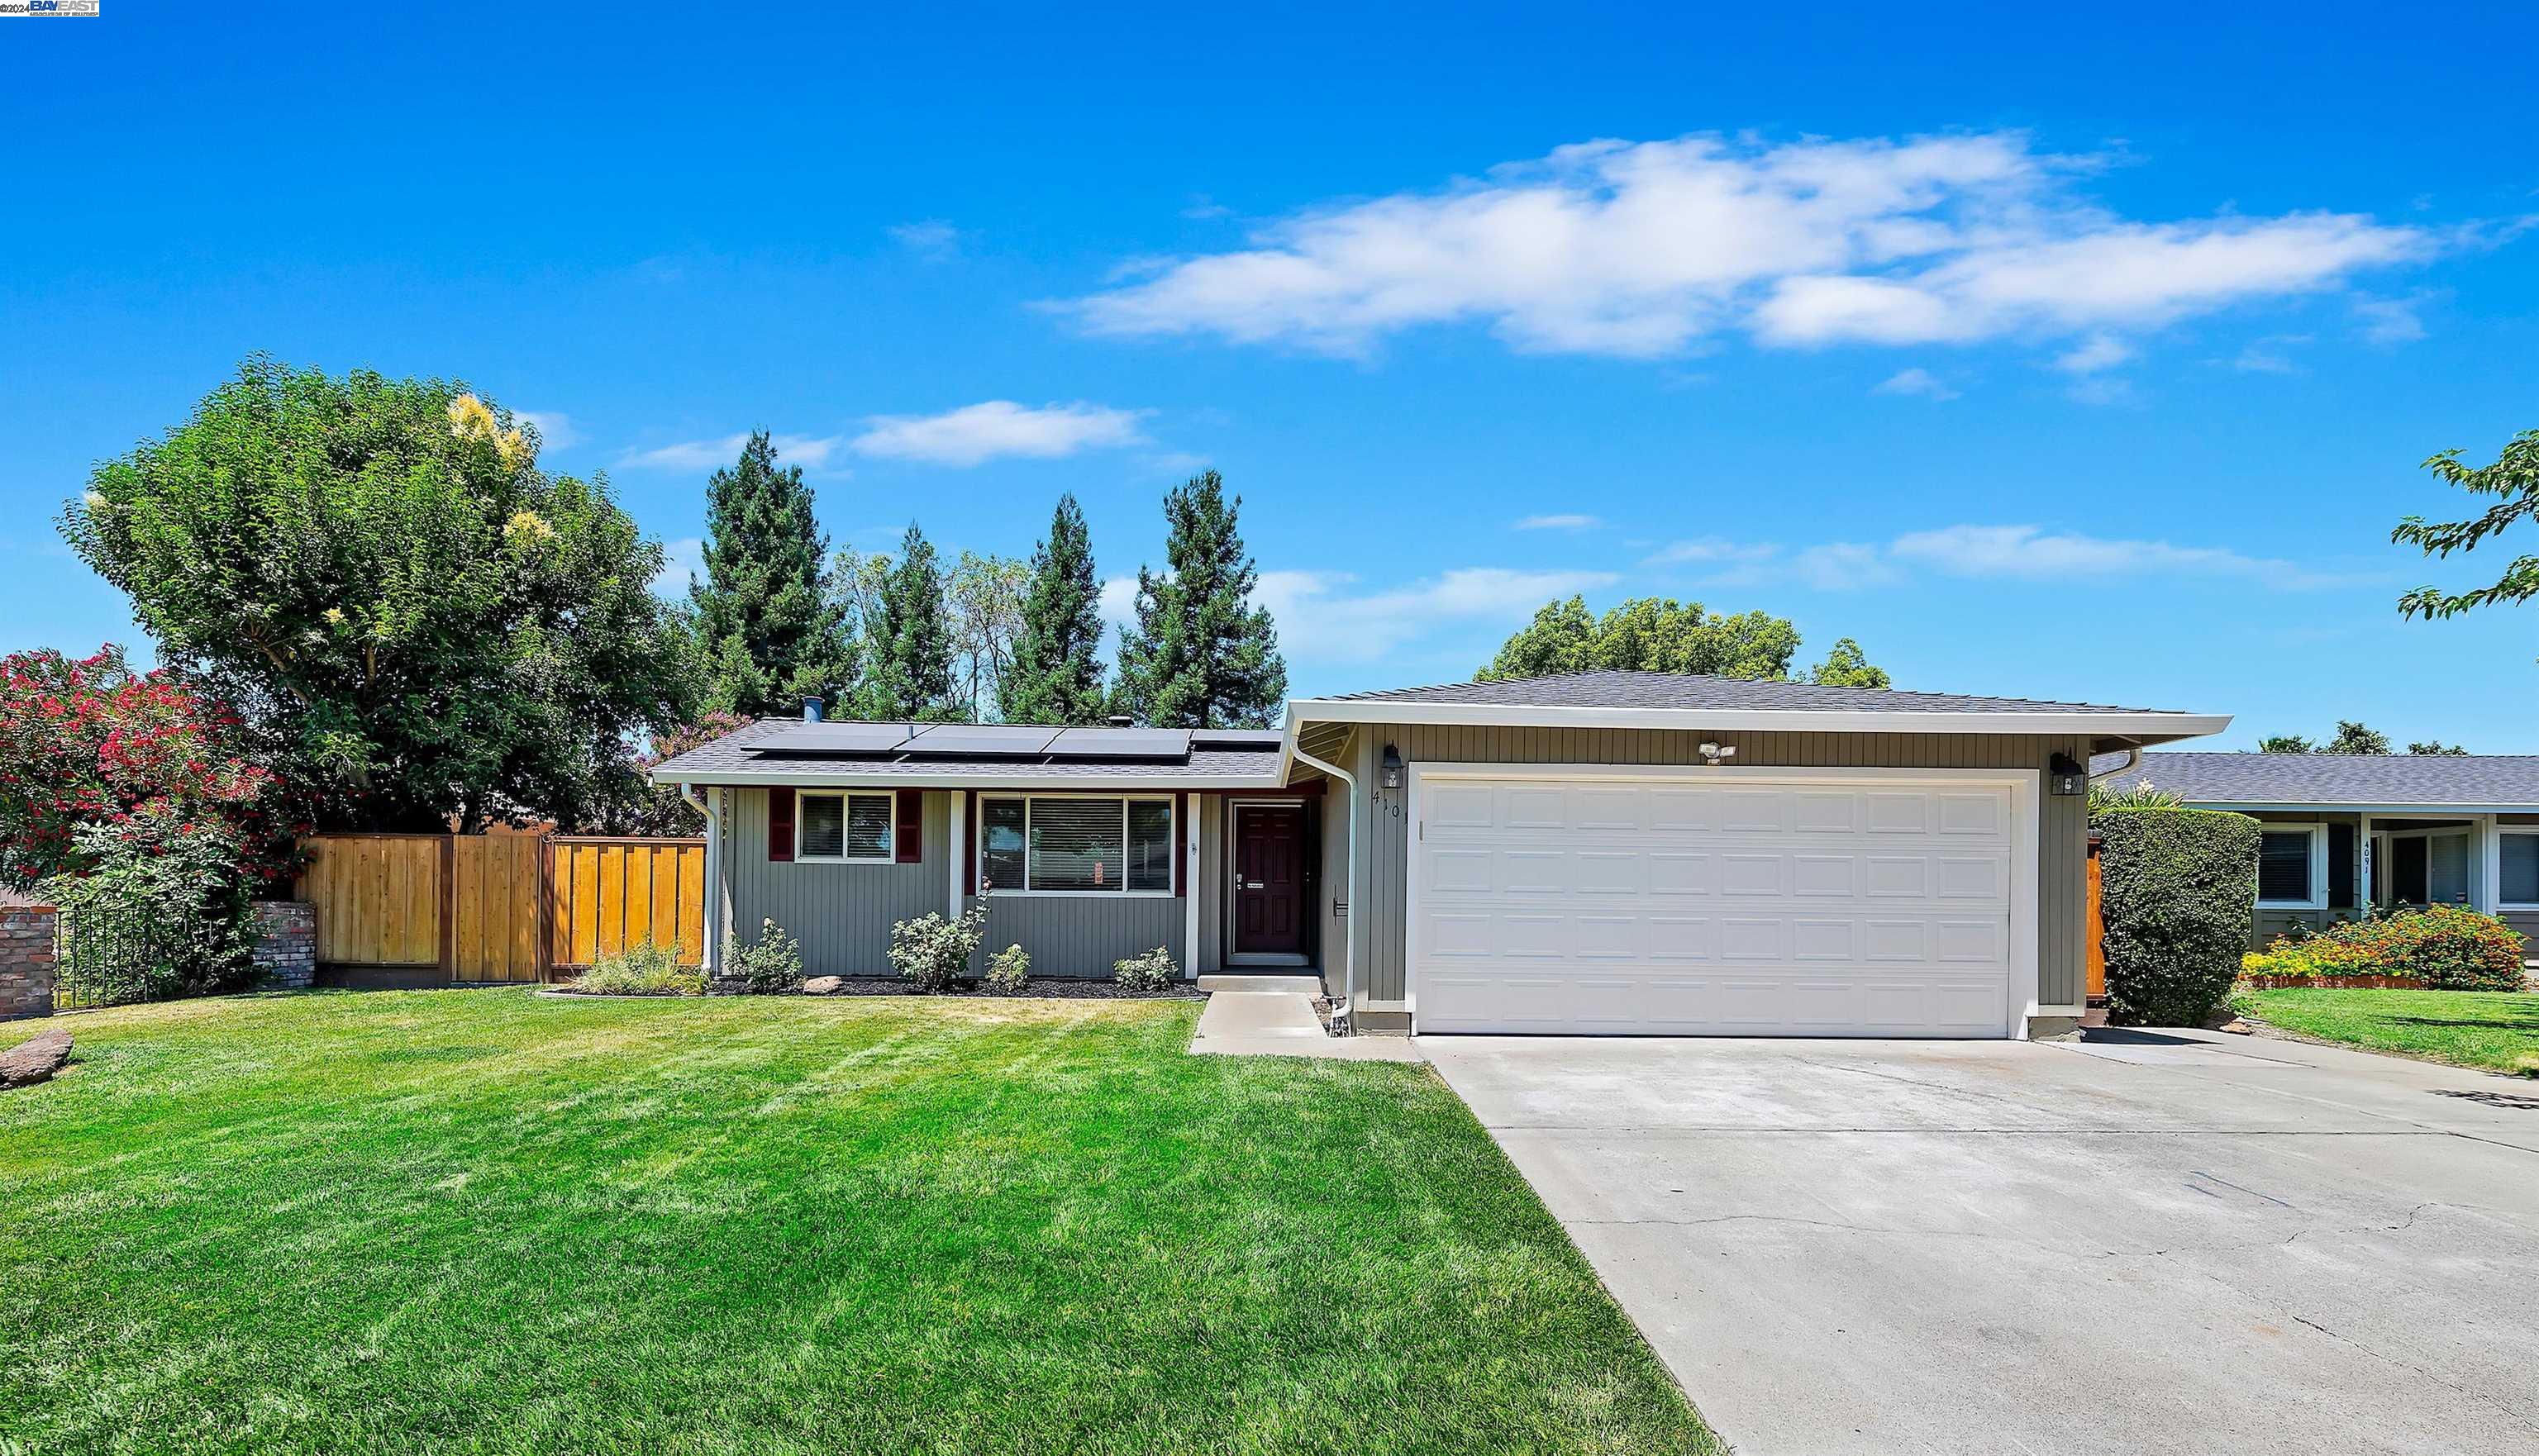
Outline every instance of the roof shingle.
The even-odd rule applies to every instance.
[[[1604,670],[1575,674],[1388,690],[1334,695],[1330,701],[1377,701],[1513,706],[1922,712],[2156,711],[2096,704],[1844,687],[1685,674]]]
[[[2539,756],[2337,755],[2237,752],[2156,752],[2146,754],[2139,768],[2103,779],[2113,788],[2148,783],[2196,804],[2271,804],[2367,807],[2375,805],[2491,807],[2527,806],[2539,810]]]

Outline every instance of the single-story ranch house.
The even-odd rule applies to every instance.
[[[2177,795],[2190,806],[2245,812],[2265,824],[2252,940],[2261,945],[2300,924],[2315,929],[2373,905],[2454,903],[2497,915],[2525,936],[2539,937],[2539,756],[2341,755],[2174,752],[2146,754],[2134,765],[2117,759],[2093,764],[2105,785],[2120,788],[2146,783]]]
[[[1114,960],[1161,944],[1187,971],[1312,970],[1368,1030],[2007,1037],[2067,1030],[2083,1014],[2087,766],[2093,755],[2212,734],[2229,718],[2089,705],[1656,674],[1606,672],[1291,700],[1280,730],[1241,731],[839,722],[765,720],[657,766],[707,816],[708,960],[770,918],[799,939],[812,973],[884,974],[892,922],[992,897],[987,946],[1023,945],[1038,976],[1108,976]]]

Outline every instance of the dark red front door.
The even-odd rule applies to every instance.
[[[1303,952],[1303,810],[1282,806],[1236,806],[1235,954],[1294,954]]]

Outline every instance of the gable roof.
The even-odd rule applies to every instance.
[[[654,783],[751,783],[811,786],[1086,788],[1268,787],[1278,783],[1281,736],[1276,730],[1168,730],[1080,727],[1064,729],[1009,725],[941,725],[952,750],[937,752],[926,742],[935,725],[776,718],[758,721],[653,767]]]
[[[2111,787],[2127,787],[2146,782],[2199,806],[2507,809],[2539,811],[2539,756],[2333,755],[2237,752],[2166,752],[2145,754],[2140,767],[2118,774],[2093,761]]]
[[[2036,733],[2084,733],[2162,743],[2219,732],[2230,718],[2109,705],[1629,671],[1597,671],[1556,676],[1390,690],[1292,701],[1287,712],[1290,726],[1302,721],[1419,722],[1522,726],[1596,726],[1810,731]]]

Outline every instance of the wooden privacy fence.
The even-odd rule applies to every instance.
[[[441,970],[455,982],[531,982],[647,941],[672,948],[684,964],[701,964],[704,896],[703,840],[502,834],[482,835],[362,833],[312,835],[302,842],[309,857],[298,893],[315,907],[317,960],[343,966]]]

